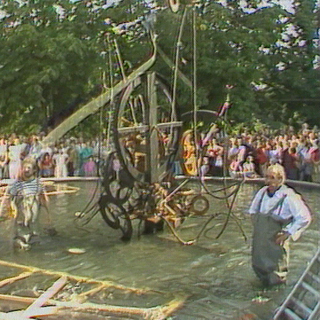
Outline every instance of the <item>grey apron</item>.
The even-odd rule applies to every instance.
[[[277,209],[282,206],[286,196],[282,197],[268,213],[260,213],[261,206],[265,193],[264,193],[260,200],[258,208],[258,213],[254,214],[253,221],[254,226],[252,248],[252,266],[254,271],[265,286],[283,283],[286,281],[288,258],[287,251],[289,242],[287,240],[284,245],[279,245],[275,243],[275,237],[291,220],[284,220],[277,215],[271,214]]]

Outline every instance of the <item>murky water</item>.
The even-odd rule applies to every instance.
[[[211,229],[203,235],[195,245],[185,246],[180,245],[167,229],[157,235],[142,236],[139,240],[136,231],[131,242],[125,243],[121,241],[119,232],[108,227],[98,213],[91,222],[83,227],[79,227],[75,220],[75,212],[81,211],[95,194],[96,182],[68,183],[81,187],[78,193],[53,196],[50,199],[50,210],[53,214],[54,224],[59,234],[52,238],[44,236],[41,244],[34,247],[31,251],[22,253],[11,253],[9,243],[8,222],[1,222],[0,227],[1,234],[0,245],[1,259],[21,264],[35,266],[40,268],[67,272],[75,275],[104,280],[111,280],[128,287],[149,288],[163,293],[163,301],[152,297],[144,299],[143,303],[149,307],[181,295],[187,295],[188,299],[182,308],[173,315],[172,319],[182,320],[201,319],[237,319],[245,313],[253,313],[263,320],[271,320],[272,313],[290,290],[319,246],[319,219],[320,205],[318,201],[319,190],[299,189],[315,214],[313,223],[300,240],[292,245],[289,279],[289,284],[284,288],[263,291],[250,266],[250,248],[251,226],[250,219],[242,213],[246,211],[254,193],[260,186],[250,184],[242,186],[235,203],[234,212],[238,219],[230,219],[226,229],[219,239],[215,239],[226,219],[226,215],[221,215],[210,224]],[[184,240],[190,240],[197,234],[206,220],[203,216],[189,219],[179,228],[179,233]],[[115,297],[112,303],[120,305],[142,305],[141,297]],[[225,201],[212,199],[210,213],[219,212],[226,212]],[[77,247],[86,250],[85,254],[78,255],[69,253],[68,249]],[[212,189],[218,188],[214,184],[207,185]],[[257,297],[263,298],[263,303],[258,302]],[[1,273],[1,279],[6,276]]]

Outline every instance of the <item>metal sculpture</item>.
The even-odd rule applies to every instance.
[[[133,232],[133,221],[138,220],[145,225],[144,231],[148,233],[162,229],[165,222],[181,243],[192,244],[200,235],[209,222],[214,218],[216,214],[211,215],[199,234],[194,241],[184,241],[180,239],[175,230],[187,217],[205,214],[209,208],[209,201],[202,191],[196,191],[185,188],[188,178],[180,185],[172,180],[172,170],[174,162],[182,147],[184,154],[190,146],[191,142],[189,138],[193,135],[184,134],[181,139],[183,123],[176,100],[176,89],[178,76],[193,92],[193,96],[196,97],[196,84],[183,75],[178,68],[179,54],[178,45],[174,64],[159,48],[160,55],[174,72],[172,89],[159,74],[149,71],[156,60],[157,50],[156,38],[150,26],[147,31],[150,35],[153,51],[150,59],[128,75],[123,74],[123,80],[116,84],[78,110],[45,137],[43,144],[49,144],[57,140],[87,117],[95,113],[105,105],[109,104],[109,130],[112,126],[111,134],[113,150],[107,158],[101,183],[102,191],[98,201],[89,209],[85,208],[83,212],[77,213],[77,219],[86,216],[87,224],[98,211],[110,227],[121,231],[123,240],[130,240]],[[183,157],[188,160],[183,164],[184,170],[188,175],[197,176],[202,159],[197,146],[193,146],[189,157]],[[179,11],[181,6],[185,8],[182,18],[177,43],[181,42],[182,32],[186,16],[186,9],[193,6],[194,2],[186,0],[169,0],[168,5],[173,12]],[[239,184],[224,187],[224,196],[215,198],[224,199],[235,196],[239,188]],[[204,185],[201,190],[205,190],[206,195],[215,196]],[[193,123],[195,127],[197,116],[193,116]],[[193,113],[197,115],[198,111],[195,106]],[[231,206],[226,221],[230,218]],[[192,22],[195,24],[195,11]],[[117,57],[121,65],[121,57]],[[194,145],[199,139],[194,139]]]
[[[115,108],[113,123],[113,134],[115,151],[109,154],[102,182],[104,189],[99,201],[100,212],[108,225],[113,228],[122,230],[122,240],[129,240],[132,235],[132,220],[137,219],[145,222],[145,233],[161,228],[161,220],[165,219],[174,226],[180,222],[187,216],[191,214],[201,214],[208,209],[209,204],[207,199],[194,192],[182,194],[180,190],[170,195],[170,177],[172,173],[172,166],[178,152],[182,122],[178,120],[178,110],[172,100],[171,89],[160,76],[153,72],[150,72],[137,78],[124,89]],[[199,209],[199,203],[203,204],[205,208]]]

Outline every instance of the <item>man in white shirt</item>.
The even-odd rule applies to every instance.
[[[288,249],[289,237],[296,241],[302,232],[307,228],[311,221],[311,214],[309,209],[299,194],[284,184],[285,180],[285,172],[283,166],[276,164],[271,166],[267,169],[266,176],[266,186],[262,187],[257,193],[254,198],[249,209],[249,213],[252,217],[254,227],[252,245],[252,267],[258,277],[262,282],[266,286],[285,283],[288,270]]]

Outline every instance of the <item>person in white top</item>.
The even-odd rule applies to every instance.
[[[59,152],[54,154],[52,160],[53,158],[54,165],[55,163],[54,175],[56,178],[67,177],[67,168],[68,156],[65,152],[64,149],[60,149]]]
[[[254,198],[249,209],[249,213],[252,217],[253,223],[252,254],[252,266],[254,271],[263,284],[263,285],[268,286],[285,283],[288,270],[288,249],[289,239],[297,240],[303,231],[307,228],[311,221],[311,214],[309,209],[300,195],[291,188],[285,185],[285,172],[283,167],[279,164],[273,164],[267,169],[266,176],[266,186],[262,187],[257,193]]]
[[[9,146],[8,151],[9,149],[9,178],[12,179],[17,179],[19,175],[21,167],[22,157],[22,153],[25,149],[25,145],[20,143],[20,139],[16,138],[13,143],[13,144]]]
[[[243,167],[243,173],[244,177],[250,178],[254,178],[258,176],[257,175],[255,169],[254,157],[252,155],[248,155],[247,158],[242,167]]]
[[[0,178],[1,180],[4,176],[4,169],[8,159],[7,150],[8,147],[6,142],[4,138],[1,138],[0,141]]]
[[[36,160],[40,157],[41,153],[41,149],[43,148],[42,144],[39,142],[39,138],[38,137],[34,135],[32,138],[32,140],[29,151],[29,156]]]

